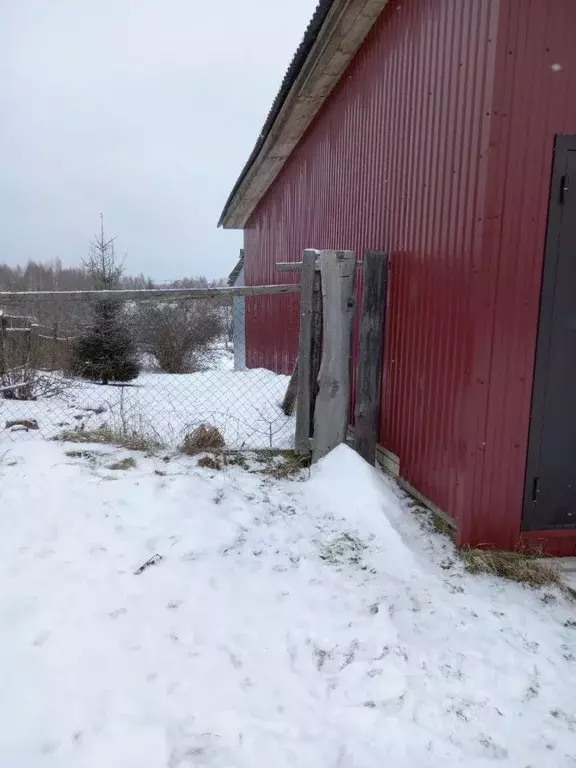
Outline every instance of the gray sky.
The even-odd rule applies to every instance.
[[[80,263],[103,211],[107,235],[118,235],[118,249],[128,252],[127,271],[165,280],[193,274],[224,277],[235,264],[242,233],[215,229],[227,196],[253,146],[288,65],[316,5],[316,0],[81,0],[0,0],[0,262],[23,264],[29,259],[50,260],[59,256],[64,264]]]

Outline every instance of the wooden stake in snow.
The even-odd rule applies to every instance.
[[[345,441],[347,431],[350,393],[350,355],[355,302],[354,298],[355,256],[354,251],[321,251],[320,259],[323,305],[323,347],[319,378],[319,390],[315,405],[313,451],[313,461],[317,460],[328,453],[339,444]]]

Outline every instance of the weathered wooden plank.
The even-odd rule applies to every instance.
[[[4,315],[0,315],[0,371],[2,370],[5,363],[5,354],[7,338],[8,321]]]
[[[163,300],[170,301],[194,299],[214,299],[237,296],[246,296],[276,294],[300,293],[300,284],[284,284],[277,285],[239,286],[208,289],[153,289],[129,290],[75,291],[45,291],[23,292],[0,292],[0,304],[25,304],[44,300],[74,302],[90,302],[102,300],[131,301],[150,301]]]
[[[30,381],[24,381],[16,384],[8,385],[0,387],[0,392],[14,391],[25,388],[30,386]]]
[[[30,324],[35,322],[35,318],[31,316],[12,315],[8,315],[3,312],[2,316],[7,322],[8,326],[13,321],[25,321]]]
[[[297,358],[283,399],[281,407],[285,415],[289,416],[293,414],[297,396],[298,386],[298,358]]]
[[[282,272],[291,272],[298,271],[302,269],[302,262],[279,262],[275,264],[275,266],[277,271]],[[363,262],[356,262],[356,270],[363,270]],[[318,270],[320,269],[319,263],[317,260],[315,268]]]
[[[387,290],[388,256],[385,252],[367,251],[364,261],[364,280],[361,313],[355,415],[355,448],[360,455],[371,464],[375,463],[380,410],[382,359]]]
[[[303,262],[279,262],[275,264],[276,271],[281,272],[291,272],[300,271],[303,266]],[[317,263],[314,268],[319,270],[319,266]]]
[[[313,279],[310,351],[310,396],[309,437],[313,435],[315,401],[318,390],[318,378],[321,359],[322,339],[322,304],[321,281],[319,269],[315,269]],[[282,410],[287,415],[292,415],[295,406],[298,390],[299,363],[297,358],[282,404]],[[306,450],[310,450],[309,442]]]
[[[51,341],[55,343],[61,342],[64,343],[71,342],[78,339],[80,337],[74,336],[63,337],[57,336],[49,336],[41,334],[38,334],[36,338]]]
[[[295,450],[304,455],[310,453],[311,375],[312,329],[312,321],[315,261],[317,257],[317,251],[309,249],[304,251],[301,279],[300,306],[300,322],[298,368],[298,383],[296,421]]]
[[[355,253],[351,251],[321,251],[320,258],[323,304],[323,349],[319,377],[319,389],[315,407],[313,450],[313,461],[317,460],[345,441],[348,423],[350,388],[350,359],[354,306]]]
[[[323,307],[321,274],[318,268],[314,273],[313,280],[312,317],[311,350],[310,381],[310,438],[314,433],[314,422],[315,404],[319,388],[318,382],[321,363],[323,327]]]

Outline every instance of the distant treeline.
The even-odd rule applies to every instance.
[[[0,291],[44,291],[67,290],[89,290],[93,288],[91,276],[81,267],[64,267],[58,260],[44,263],[31,261],[24,267],[20,266],[13,267],[5,264],[0,264]],[[190,288],[215,287],[226,284],[224,279],[210,281],[204,276],[186,278],[157,286],[152,279],[140,274],[136,276],[124,275],[120,278],[119,284],[120,288],[133,290],[160,287]]]

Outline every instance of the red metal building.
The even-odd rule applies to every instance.
[[[257,144],[226,205],[220,224],[244,229],[246,284],[286,281],[273,269],[276,261],[299,260],[304,247],[356,250],[387,249],[391,256],[383,379],[380,442],[407,484],[457,522],[459,543],[514,548],[524,541],[558,555],[576,555],[576,408],[570,395],[576,389],[576,1],[567,0],[322,0],[284,81]],[[297,308],[288,299],[247,307],[247,363],[287,372],[294,359],[298,323]],[[255,311],[267,313],[268,324],[250,322]]]

